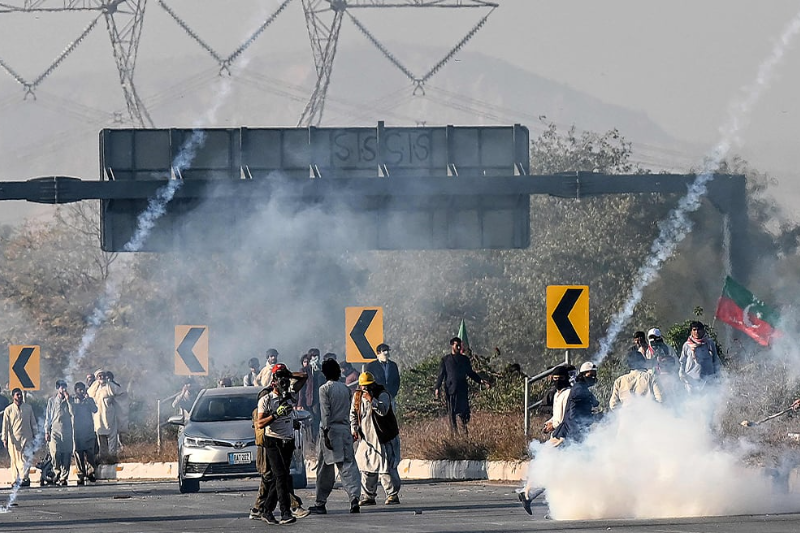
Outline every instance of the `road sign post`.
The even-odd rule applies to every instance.
[[[589,348],[589,287],[585,285],[577,286],[553,285],[547,287],[546,299],[547,315],[547,348],[554,349]]]
[[[9,389],[19,388],[23,390],[40,390],[40,353],[41,355],[40,346],[11,345],[9,348]]]
[[[345,311],[346,343],[346,361],[352,363],[368,363],[377,359],[375,348],[384,341],[383,332],[383,311],[381,307],[347,307]]]
[[[208,326],[192,326],[182,325],[175,327],[175,375],[208,375],[209,361],[209,351]]]

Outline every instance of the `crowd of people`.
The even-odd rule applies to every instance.
[[[2,443],[9,453],[13,485],[24,487],[30,486],[30,471],[37,446],[37,435],[42,435],[46,449],[46,458],[38,465],[42,476],[39,483],[66,486],[73,459],[77,468],[78,485],[96,481],[95,470],[99,462],[114,463],[121,447],[120,434],[127,432],[127,394],[115,380],[112,372],[100,369],[86,376],[86,382],[76,382],[73,387],[74,394],[70,394],[68,384],[62,379],[55,381],[55,393],[47,401],[41,428],[30,404],[26,403],[23,392],[19,387],[11,390],[12,400],[2,411]]]

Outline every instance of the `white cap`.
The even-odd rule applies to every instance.
[[[587,361],[582,364],[579,370],[580,373],[588,372],[597,370],[597,366],[592,362],[591,361]]]
[[[653,337],[657,337],[661,339],[662,335],[659,328],[653,328],[649,330],[647,334],[648,338]]]

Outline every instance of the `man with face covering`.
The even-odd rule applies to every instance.
[[[279,354],[275,348],[271,348],[266,351],[266,363],[263,369],[259,372],[256,383],[262,387],[271,387],[273,382],[272,369],[277,362]]]
[[[398,471],[400,459],[400,444],[398,424],[392,406],[392,399],[383,386],[376,383],[372,374],[365,372],[360,375],[358,382],[359,387],[354,396],[350,416],[350,427],[353,439],[357,441],[356,461],[361,474],[361,485],[362,495],[359,506],[376,505],[377,487],[379,478],[387,497],[385,501],[386,505],[400,504],[399,493],[401,482]]]
[[[582,364],[573,386],[569,394],[564,419],[560,425],[555,429],[551,440],[556,446],[567,440],[581,442],[586,431],[593,421],[593,409],[599,406],[599,401],[589,389],[597,383],[597,367],[593,362],[587,361]]]
[[[556,391],[553,398],[553,415],[544,425],[543,432],[547,433],[551,433],[562,424],[566,411],[566,406],[571,390],[571,382],[568,366],[559,365],[554,368],[550,376],[551,381]],[[524,487],[518,492],[519,498],[523,505],[524,510],[530,515],[532,512],[531,505],[533,500],[544,492],[544,488],[537,486],[532,478],[528,477]]]
[[[72,454],[74,447],[73,413],[66,382],[62,380],[56,380],[56,394],[48,400],[45,415],[45,440],[48,444],[50,455],[53,461],[55,477],[54,481],[55,485],[67,486]]]
[[[108,374],[103,370],[97,370],[95,374],[96,380],[88,389],[88,393],[94,400],[98,409],[94,416],[94,424],[98,439],[100,460],[115,462],[118,452],[118,446],[119,442],[117,413],[118,409],[116,398],[122,391],[119,385],[108,379]]]
[[[399,391],[400,385],[400,376],[398,366],[395,362],[389,359],[390,355],[390,347],[386,344],[381,343],[376,349],[377,360],[371,362],[367,364],[364,370],[370,373],[374,376],[375,382],[385,387],[390,396],[395,399]]]

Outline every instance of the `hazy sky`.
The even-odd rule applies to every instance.
[[[601,2],[593,0],[499,0],[500,7],[490,16],[487,23],[464,49],[500,58],[540,76],[559,82],[608,102],[643,112],[674,138],[710,147],[718,138],[718,128],[724,123],[729,103],[745,85],[753,82],[759,64],[765,59],[785,25],[800,11],[800,1],[774,0],[766,4],[742,0],[670,1],[613,0]],[[790,190],[800,174],[795,171],[795,146],[800,136],[800,86],[800,48],[794,45],[787,54],[778,78],[755,109],[739,151],[763,169],[775,172],[781,187]],[[0,57],[27,79],[34,79],[93,17],[82,13],[61,15],[0,15]],[[486,13],[485,9],[384,9],[353,11],[381,41],[393,43],[392,52],[403,61],[402,43],[441,46],[443,54]],[[231,52],[263,15],[279,5],[278,1],[171,0],[167,2],[195,31],[224,55]],[[154,0],[148,2],[137,73],[143,77],[154,64],[166,64],[186,54],[204,54]],[[253,54],[277,54],[312,65],[300,1],[294,0],[253,47]],[[42,86],[42,91],[58,95],[58,75],[100,69],[115,75],[103,22]],[[0,125],[5,129],[18,127],[27,115],[22,110],[21,89],[0,70]],[[351,21],[345,19],[340,39],[343,46],[371,47]],[[0,222],[7,222],[12,205],[0,205]],[[469,60],[456,63],[458,69],[470,69]],[[341,61],[353,60],[352,54],[340,56]],[[214,65],[208,56],[204,69]]]

